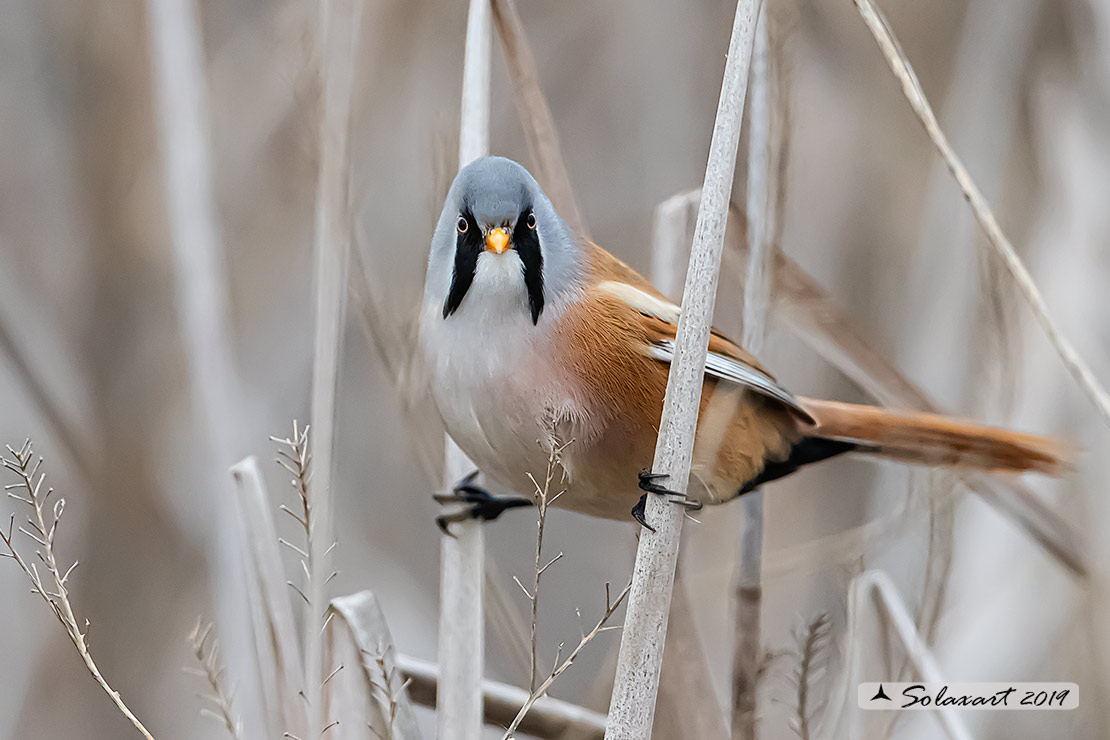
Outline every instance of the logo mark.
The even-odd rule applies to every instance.
[[[875,695],[871,697],[871,701],[882,699],[888,701],[893,701],[886,693],[881,682],[880,682],[878,690]]]

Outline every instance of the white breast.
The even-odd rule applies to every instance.
[[[573,427],[584,417],[576,402],[572,379],[559,376],[550,360],[550,327],[563,307],[549,302],[537,325],[532,324],[518,256],[512,253],[500,256],[482,253],[474,281],[456,312],[444,319],[441,303],[426,295],[420,322],[420,338],[433,396],[449,434],[482,471],[502,485],[525,494],[532,492],[528,472],[540,479],[544,475],[555,428]]]

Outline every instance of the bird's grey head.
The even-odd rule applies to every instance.
[[[440,303],[446,321],[466,306],[485,300],[529,316],[533,325],[538,324],[545,309],[578,285],[580,254],[569,231],[533,177],[519,163],[502,157],[482,157],[460,170],[449,191],[433,237],[424,300]]]

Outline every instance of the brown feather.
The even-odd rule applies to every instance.
[[[1068,453],[1063,445],[1050,438],[1002,429],[929,413],[892,411],[873,407],[804,398],[800,400],[819,422],[814,434],[825,438],[859,442],[874,447],[873,451],[886,457],[924,465],[968,467],[986,470],[1011,472],[1032,471],[1058,476],[1067,466]]]

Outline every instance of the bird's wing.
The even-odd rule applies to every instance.
[[[643,330],[646,340],[643,352],[652,358],[669,363],[673,360],[675,349],[675,334],[681,309],[654,290],[648,290],[623,280],[602,280],[596,284],[599,291],[636,311],[638,327]],[[813,418],[791,393],[778,384],[772,376],[764,370],[752,356],[714,329],[710,337],[705,371],[708,376],[739,385],[779,402],[793,411],[806,422],[814,423]]]

